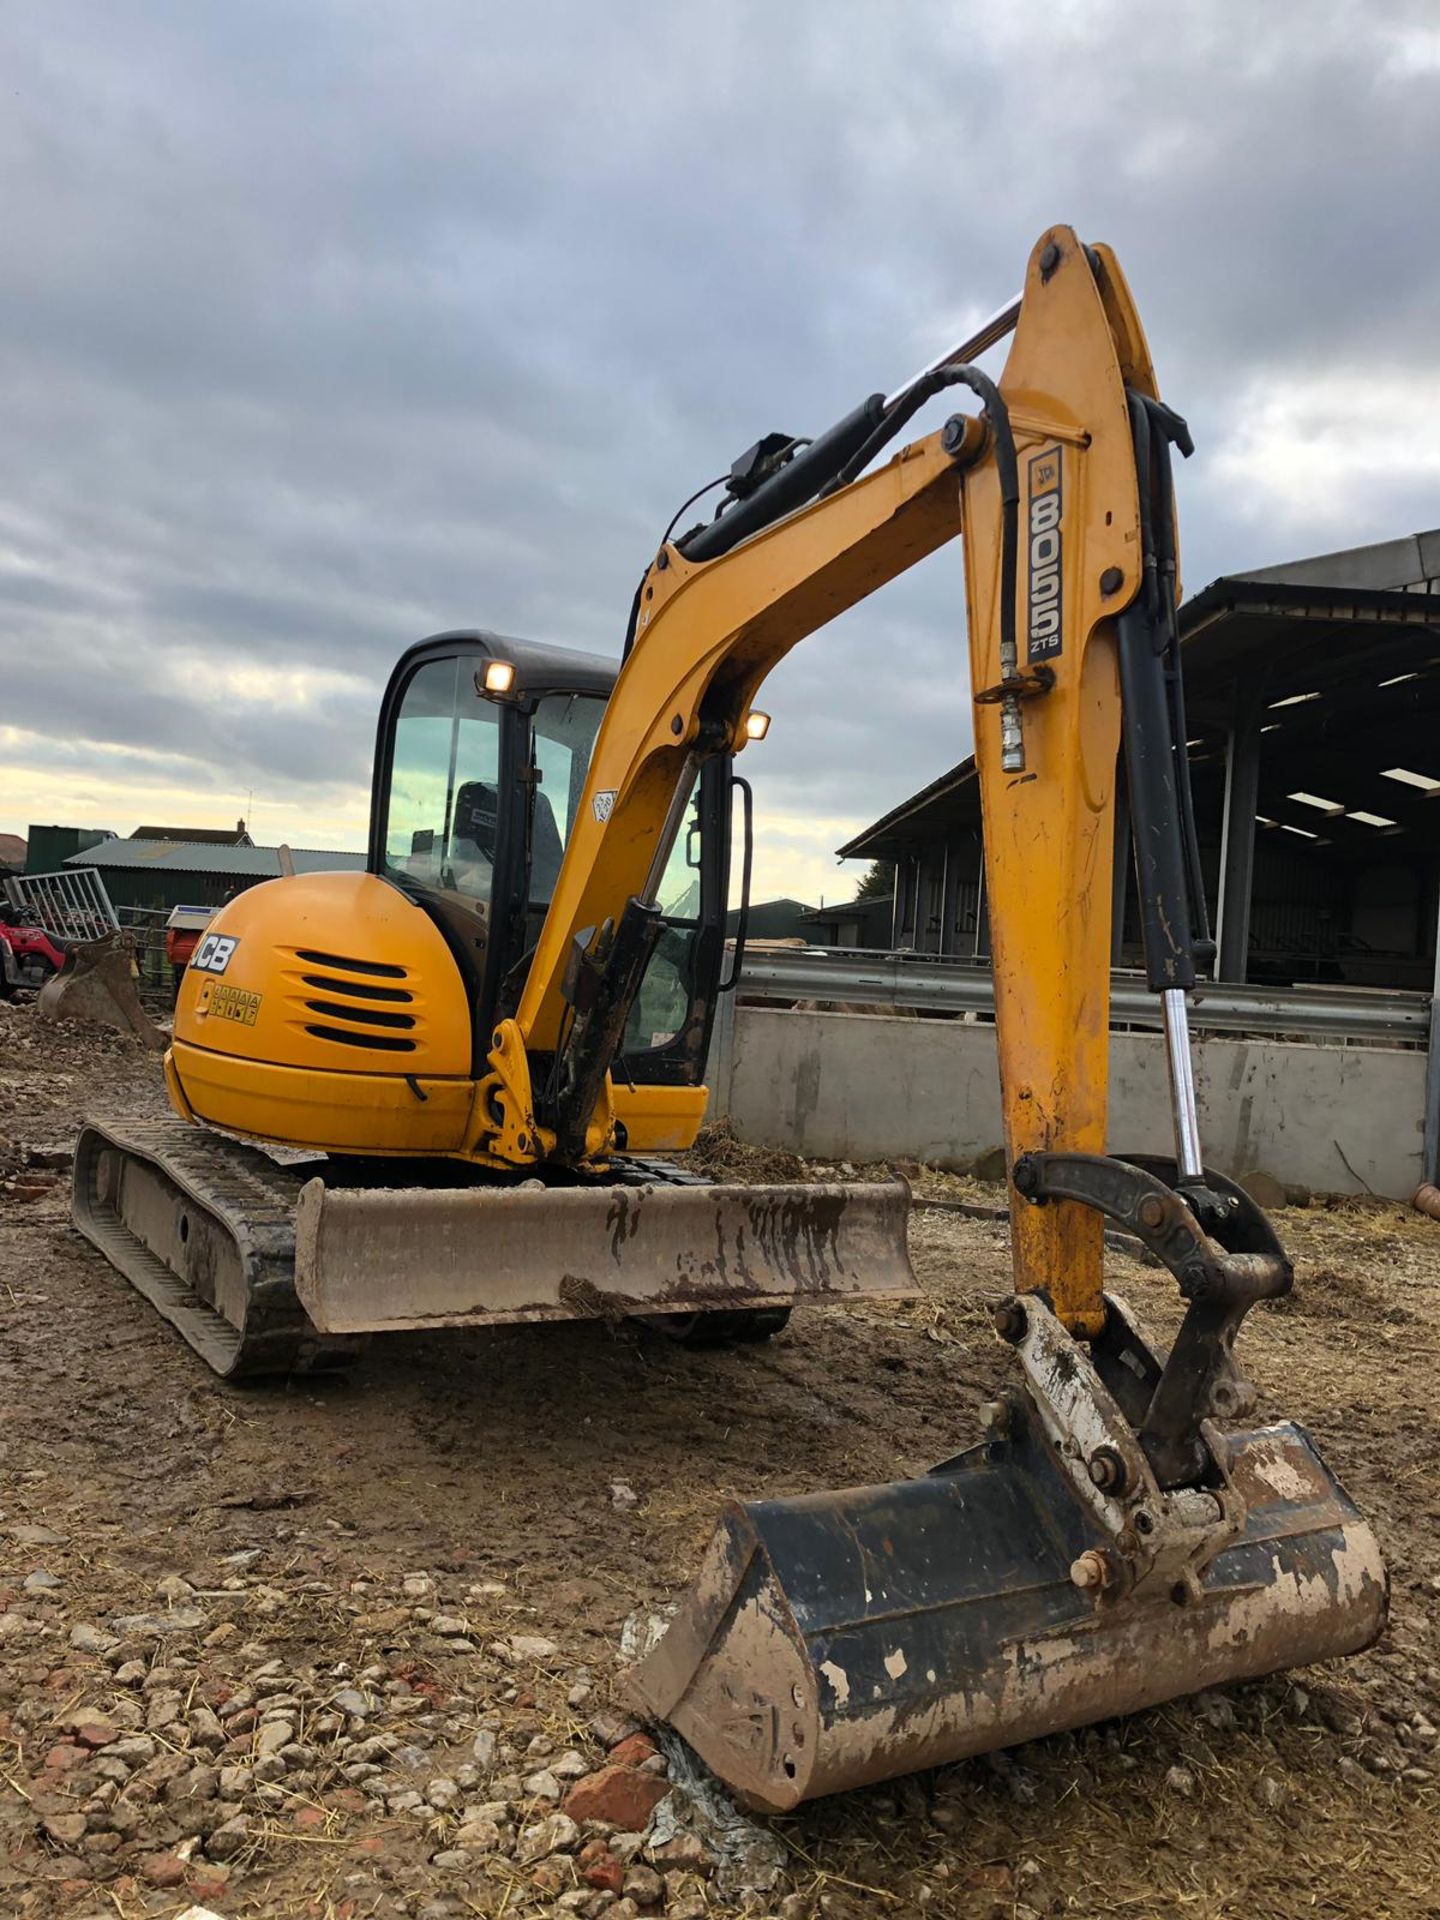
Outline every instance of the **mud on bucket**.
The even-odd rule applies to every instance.
[[[1385,1621],[1386,1581],[1375,1537],[1299,1428],[1289,1424],[1210,1438],[1224,1453],[1225,1519],[1185,1507],[1186,1495],[1159,1495],[1162,1528],[1208,1527],[1220,1549],[1181,1578],[1106,1583],[1086,1577],[1108,1561],[1114,1538],[1058,1465],[1043,1432],[1023,1421],[1018,1432],[975,1449],[920,1480],[728,1507],[712,1539],[696,1582],[662,1641],[630,1674],[630,1696],[649,1715],[669,1721],[745,1804],[768,1811],[1147,1707],[1175,1696],[1362,1649]]]

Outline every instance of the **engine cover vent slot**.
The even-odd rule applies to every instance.
[[[414,997],[408,989],[344,980],[336,977],[305,973],[302,977],[303,985],[327,994],[344,995],[376,1002],[410,1003]]]
[[[416,1051],[416,1042],[411,1038],[346,1030],[310,1023],[304,1029],[306,1033],[316,1038],[351,1047],[375,1051],[406,1052]]]
[[[398,965],[335,955],[313,950],[296,949],[297,958],[306,964],[338,969],[349,972],[395,979],[407,978],[407,969]]]
[[[329,1001],[307,1000],[304,1005],[308,1011],[328,1018],[390,1028],[413,1029],[416,1023],[412,1014],[386,1009],[339,1004]]]

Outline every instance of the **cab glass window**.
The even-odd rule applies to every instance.
[[[532,720],[532,752],[536,780],[533,787],[529,900],[532,907],[548,906],[581,798],[596,737],[605,708],[604,700],[591,695],[553,694],[538,700]]]
[[[434,660],[419,668],[406,688],[395,730],[386,825],[385,871],[406,886],[422,888],[484,918],[488,916],[499,835],[499,709],[475,692],[473,659]]]
[[[674,844],[657,895],[666,921],[631,1010],[622,1047],[626,1056],[635,1056],[667,1048],[678,1038],[687,1021],[695,994],[695,959],[701,924],[701,845],[700,790],[698,783],[680,832]]]

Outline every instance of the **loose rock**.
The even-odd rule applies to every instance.
[[[554,1658],[559,1650],[556,1643],[544,1637],[528,1635],[514,1635],[502,1644],[513,1662],[543,1662]]]
[[[655,1905],[663,1898],[665,1890],[663,1881],[659,1872],[644,1863],[637,1863],[629,1868],[625,1876],[623,1887],[623,1892],[643,1906]]]
[[[260,1758],[279,1754],[281,1749],[292,1743],[294,1735],[293,1723],[284,1719],[275,1719],[262,1725],[257,1736],[255,1750]]]
[[[68,1544],[68,1536],[44,1525],[32,1524],[13,1524],[7,1529],[11,1538],[18,1546],[29,1547],[59,1546]]]
[[[45,1833],[56,1845],[68,1849],[78,1846],[84,1837],[87,1825],[86,1816],[82,1813],[61,1813],[46,1817],[42,1823]]]
[[[213,1829],[206,1840],[206,1852],[212,1860],[223,1862],[233,1859],[249,1845],[249,1819],[242,1814],[233,1817]]]
[[[80,1623],[70,1629],[69,1644],[76,1651],[101,1657],[120,1644],[119,1636],[89,1623]]]
[[[498,1849],[502,1843],[501,1829],[493,1818],[481,1817],[465,1821],[455,1834],[456,1844],[471,1853],[487,1853]]]
[[[530,1864],[560,1852],[572,1852],[579,1844],[582,1836],[575,1819],[562,1812],[557,1812],[522,1830],[515,1855],[521,1864]]]
[[[111,1624],[118,1635],[126,1637],[164,1637],[181,1634],[196,1629],[204,1624],[205,1616],[198,1608],[176,1607],[164,1614],[144,1613],[116,1617]]]
[[[184,1884],[187,1872],[186,1862],[170,1851],[147,1856],[139,1863],[139,1874],[148,1884],[157,1888],[172,1888]]]

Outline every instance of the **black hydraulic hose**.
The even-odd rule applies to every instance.
[[[622,651],[622,664],[627,660],[633,647],[636,636],[644,586],[649,572],[648,567],[637,584],[633,598]]]
[[[964,362],[931,370],[915,381],[896,402],[842,470],[824,487],[822,497],[851,484],[889,441],[893,439],[926,402],[948,386],[966,385],[981,399],[992,431],[1002,504],[1001,617],[1002,674],[1011,675],[1019,671],[1016,617],[1018,562],[1018,515],[1019,499],[1018,460],[1008,409],[997,385],[981,369]]]
[[[733,959],[730,977],[720,983],[717,991],[724,994],[734,991],[739,984],[748,934],[754,841],[753,828],[753,791],[746,777],[731,774],[732,789],[741,791],[743,806],[744,832],[742,859],[742,896],[737,923]]]
[[[964,384],[981,398],[994,440],[995,455],[1002,505],[1002,540],[1000,606],[1000,648],[1002,680],[1020,674],[1017,631],[1017,588],[1019,564],[1019,486],[1017,453],[1007,405],[996,383],[976,366],[962,363],[941,370],[947,377],[945,384]]]
[[[1168,441],[1157,445],[1152,417],[1140,395],[1128,394],[1137,475],[1143,572],[1142,590],[1115,622],[1122,694],[1123,738],[1148,986],[1157,993],[1193,987],[1196,981],[1192,876],[1182,822],[1185,810],[1181,794],[1188,785],[1188,759],[1176,753],[1173,681],[1178,661],[1171,646],[1175,610],[1163,604],[1157,546],[1157,494],[1170,508],[1159,473],[1168,469]]]
[[[729,475],[723,474],[698,488],[676,509],[660,541],[661,546],[668,542],[682,514],[705,494],[720,486],[725,485]]]
[[[1189,876],[1183,842],[1164,659],[1155,649],[1155,622],[1139,598],[1116,618],[1116,635],[1122,695],[1124,749],[1148,987],[1155,993],[1194,987],[1196,977],[1191,927]]]
[[[1174,531],[1174,487],[1170,456],[1172,443],[1188,458],[1194,447],[1184,418],[1153,398],[1131,394],[1131,405],[1142,412],[1148,425],[1148,447],[1152,489],[1151,533],[1156,557],[1157,609],[1164,641],[1171,722],[1171,741],[1176,763],[1175,786],[1190,896],[1189,923],[1198,958],[1207,961],[1214,956],[1195,816],[1187,742],[1188,734],[1178,623],[1178,561]]]
[[[953,382],[950,369],[938,369],[921,376],[900,396],[883,416],[869,436],[845,465],[821,490],[820,497],[826,497],[852,483],[930,398]]]
[[[1154,543],[1151,462],[1152,440],[1149,419],[1141,396],[1127,389],[1127,403],[1134,447],[1140,519],[1142,582],[1140,601],[1147,615],[1154,619],[1158,613],[1158,599],[1156,575],[1157,563]]]
[[[1191,890],[1191,926],[1198,957],[1207,962],[1214,959],[1214,943],[1211,933],[1195,816],[1187,739],[1187,726],[1183,675],[1177,634],[1173,639],[1170,652],[1171,668],[1169,675],[1173,731],[1178,768],[1177,789],[1180,806],[1182,836]]]
[[[918,378],[893,405],[884,419],[824,491],[830,493],[854,481],[885,444],[895,437],[926,401],[945,388],[965,385],[981,399],[993,439],[1002,506],[1000,613],[1000,661],[1002,685],[1020,677],[1017,620],[1019,553],[1019,498],[1018,458],[1008,407],[995,381],[970,363],[956,363],[932,370]]]

